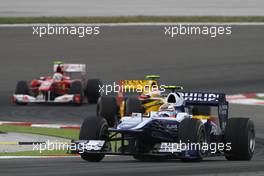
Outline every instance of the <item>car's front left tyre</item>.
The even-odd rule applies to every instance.
[[[99,118],[96,116],[93,116],[86,118],[82,124],[80,131],[79,138],[81,140],[103,140],[107,141],[108,137],[108,126],[106,120],[103,118]],[[82,159],[88,161],[93,162],[97,162],[101,161],[104,157],[106,155],[99,153],[87,153],[83,152],[85,153],[80,153]]]

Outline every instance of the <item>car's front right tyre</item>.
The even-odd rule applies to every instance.
[[[181,142],[182,143],[188,145],[193,143],[201,146],[205,143],[207,143],[207,139],[206,130],[204,124],[198,119],[191,118],[187,118],[182,121],[181,122],[179,126],[178,137]],[[181,160],[187,162],[198,162],[200,161],[206,156],[207,152],[206,150],[202,150],[201,147],[200,148],[190,151],[195,153],[195,156],[189,157],[182,157]]]
[[[22,80],[23,81],[18,81],[16,86],[15,93],[17,95],[30,95],[30,90],[27,82]],[[14,103],[17,105],[26,105],[29,103],[19,102],[15,101]]]

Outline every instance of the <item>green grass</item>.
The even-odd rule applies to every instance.
[[[264,22],[264,16],[115,16],[113,17],[0,17],[0,24],[14,24],[37,23],[61,23],[59,24],[68,23],[119,23],[136,22],[134,23],[143,22],[224,22],[222,23],[231,22]]]
[[[65,138],[69,139],[73,139],[77,140],[79,136],[79,130],[73,129],[65,129],[47,128],[30,127],[22,126],[17,126],[5,125],[1,125],[0,127],[0,131],[3,132],[11,132],[26,133],[37,134],[51,136]]]
[[[3,125],[0,125],[0,131],[3,132],[11,132],[24,133],[37,134],[64,138],[69,139],[78,140],[79,136],[79,130],[75,129],[66,129],[46,128],[31,127],[23,126]],[[60,155],[72,155],[67,153],[69,151],[65,150],[55,150],[47,151],[49,150],[45,150],[41,151],[35,151],[15,152],[0,152],[0,156],[41,156]],[[111,142],[112,147],[113,149],[117,148],[118,149],[121,145],[121,141],[116,141],[118,142]],[[120,134],[118,134],[117,137],[120,137]]]
[[[78,139],[79,134],[79,130],[73,129],[66,129],[46,128],[31,127],[23,126],[19,126],[5,125],[1,125],[0,127],[0,131],[3,132],[11,132],[24,133],[37,134],[51,136],[64,138],[69,139],[74,139],[74,140]],[[72,155],[67,153],[69,151],[65,150],[55,150],[47,151],[49,150],[46,150],[42,151],[33,151],[13,152],[0,152],[0,156],[41,156],[68,155]]]
[[[67,155],[71,156],[73,154],[69,154],[68,155],[67,150],[45,150],[40,153],[39,151],[31,151],[15,152],[0,152],[0,156],[63,156]]]
[[[68,139],[78,140],[79,134],[79,130],[73,129],[62,129],[48,128],[28,127],[22,126],[4,125],[0,125],[0,131],[3,132],[12,132],[23,133],[38,134],[45,135],[49,136],[60,137]],[[60,155],[65,155],[65,154],[69,155],[67,150],[53,150],[49,151],[43,150],[45,151],[35,151],[15,152],[0,152],[0,156],[41,156]],[[116,141],[118,142],[111,142],[112,147],[113,149],[117,148],[118,149],[121,145],[121,141]],[[120,134],[118,134],[117,137],[120,137]]]

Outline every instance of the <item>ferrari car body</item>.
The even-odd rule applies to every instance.
[[[54,72],[53,76],[43,76],[38,79],[35,79],[29,82],[25,81],[18,81],[15,92],[12,97],[12,102],[19,105],[24,105],[30,103],[73,103],[79,105],[83,103],[85,95],[89,103],[96,103],[100,95],[99,90],[100,80],[96,79],[87,79],[86,70],[86,64],[66,64],[62,62],[56,62],[53,69]],[[78,78],[72,78],[76,76]]]

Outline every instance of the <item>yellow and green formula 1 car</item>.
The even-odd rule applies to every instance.
[[[131,115],[134,112],[139,112],[147,114],[148,113],[152,111],[158,111],[160,106],[164,103],[163,100],[163,94],[165,90],[164,85],[160,85],[158,79],[161,78],[157,75],[147,75],[145,80],[126,80],[122,81],[122,84],[129,87],[136,87],[140,86],[144,87],[143,91],[139,92],[136,92],[136,94],[131,96],[132,95],[128,92],[120,92],[117,98],[119,107],[119,115],[122,119],[123,116]]]
[[[147,75],[145,80],[123,80],[119,81],[120,90],[117,94],[117,96],[103,96],[98,100],[97,107],[97,114],[108,119],[109,126],[114,125],[114,119],[119,119],[126,115],[130,115],[132,112],[147,113],[153,111],[158,111],[159,107],[163,104],[163,96],[162,94],[165,90],[162,85],[159,84],[160,75]]]

